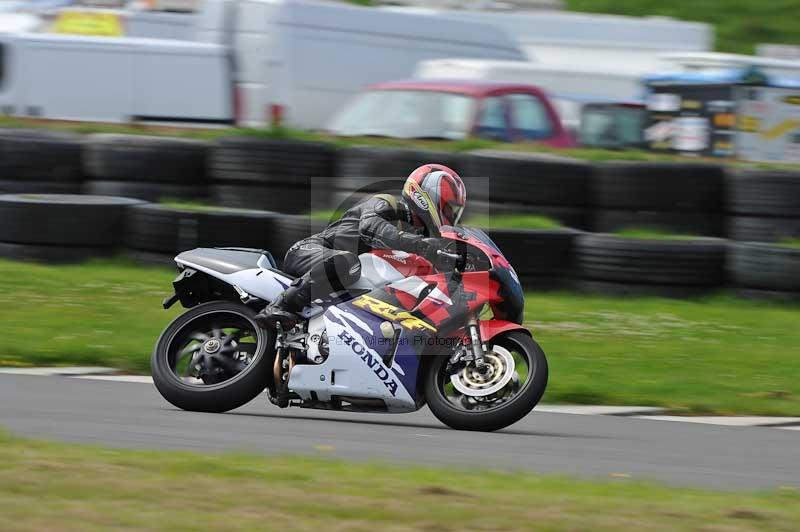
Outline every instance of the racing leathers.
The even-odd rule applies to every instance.
[[[362,201],[345,212],[340,219],[332,223],[321,232],[295,243],[287,252],[283,265],[283,271],[297,278],[279,299],[262,311],[260,318],[268,323],[272,321],[290,321],[296,318],[296,314],[313,299],[344,289],[358,280],[360,273],[359,254],[375,249],[395,249],[421,255],[436,263],[439,240],[428,238],[423,229],[415,227],[412,214],[403,199],[386,194],[379,194]],[[324,275],[315,274],[316,270],[324,271]]]
[[[373,249],[396,249],[426,256],[431,253],[430,242],[426,240],[420,230],[413,226],[411,214],[404,201],[387,194],[381,194],[369,198],[357,204],[345,212],[340,219],[331,224],[321,232],[298,242],[288,250],[283,265],[283,270],[291,275],[300,276],[310,271],[312,267],[325,258],[334,250],[352,253],[357,256]]]

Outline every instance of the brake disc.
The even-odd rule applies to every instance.
[[[484,355],[484,361],[487,366],[486,373],[481,373],[475,366],[467,366],[450,377],[451,382],[457,391],[467,396],[476,397],[483,397],[497,393],[509,383],[515,374],[515,361],[510,352],[501,346],[494,346],[491,352]]]

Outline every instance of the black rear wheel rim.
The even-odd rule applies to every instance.
[[[230,310],[216,310],[196,316],[181,326],[170,338],[164,356],[171,377],[184,386],[195,388],[206,388],[230,384],[247,374],[261,353],[259,342],[263,341],[261,331],[245,314]]]

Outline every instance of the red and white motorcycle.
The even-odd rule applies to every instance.
[[[172,322],[160,336],[152,357],[152,374],[158,390],[171,404],[186,410],[224,412],[246,404],[266,389],[272,402],[280,406],[371,412],[412,412],[427,404],[438,419],[454,429],[492,431],[506,427],[528,414],[542,397],[548,381],[548,368],[545,354],[522,323],[524,296],[518,277],[502,253],[482,230],[445,226],[441,236],[449,242],[440,252],[452,258],[454,271],[438,272],[424,257],[387,249],[361,255],[362,278],[347,291],[315,301],[302,312],[303,320],[290,330],[260,328],[255,321],[255,313],[277,297],[293,280],[277,269],[268,251],[233,248],[200,248],[182,253],[175,258],[180,272],[174,283],[175,294],[164,301],[165,309],[177,302],[190,309]]]

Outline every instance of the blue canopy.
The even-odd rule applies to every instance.
[[[643,78],[646,85],[673,85],[734,84],[743,84],[787,88],[800,88],[800,78],[769,75],[756,68],[741,68],[718,71],[694,72],[671,72],[647,75]]]

